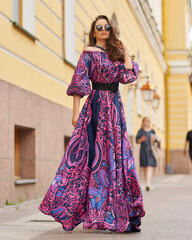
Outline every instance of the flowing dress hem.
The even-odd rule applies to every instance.
[[[132,229],[137,228],[141,225],[141,219],[144,215],[145,217],[145,211],[138,215],[135,215],[130,217],[130,221],[126,230],[124,231],[122,231],[116,230],[120,228],[115,229],[114,224],[108,224],[105,222],[99,221],[89,224],[85,222],[83,220],[78,223],[71,228],[70,229],[65,227],[62,223],[62,222],[57,219],[52,215],[50,211],[44,211],[39,205],[38,209],[43,213],[47,215],[48,215],[52,216],[55,220],[57,222],[61,224],[63,229],[68,232],[72,232],[74,228],[76,228],[79,224],[83,222],[83,229],[87,229],[104,230],[108,230],[116,232],[132,232]],[[135,220],[132,220],[133,219]]]

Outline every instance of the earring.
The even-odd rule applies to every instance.
[[[93,38],[96,38],[94,35]]]

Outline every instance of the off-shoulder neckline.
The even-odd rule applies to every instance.
[[[95,51],[87,50],[83,50],[83,52],[99,52],[108,53],[108,52],[103,51],[99,51],[93,50]]]

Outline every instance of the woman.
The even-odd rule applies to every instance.
[[[191,162],[190,160],[190,174],[192,174],[192,130],[189,130],[186,135],[184,149],[184,153],[183,151],[184,156],[187,156],[187,145],[189,146],[188,151]]]
[[[150,186],[153,168],[157,166],[157,162],[155,158],[152,153],[150,142],[151,141],[155,141],[156,139],[155,133],[154,129],[151,129],[150,124],[150,120],[148,117],[144,117],[142,121],[142,125],[138,132],[136,136],[136,142],[141,144],[140,153],[140,167],[143,167],[145,180],[146,182],[146,190],[148,191],[150,190]]]
[[[143,198],[135,167],[135,164],[131,147],[127,133],[124,111],[118,86],[119,81],[123,84],[131,83],[137,79],[139,68],[138,64],[131,60],[127,49],[124,43],[118,39],[111,21],[104,15],[100,15],[92,22],[89,38],[89,46],[85,48],[81,54],[70,84],[67,90],[67,95],[73,96],[73,112],[72,123],[75,128],[68,145],[55,177],[42,202],[39,207],[39,210],[46,214],[53,216],[55,220],[61,223],[64,230],[71,231],[79,224],[83,222],[83,229],[106,229],[118,232],[123,232],[140,231],[141,219],[145,214],[143,207]],[[89,95],[86,100],[80,113],[79,112],[79,103],[81,98],[86,95]],[[93,89],[91,89],[90,80],[91,80]]]

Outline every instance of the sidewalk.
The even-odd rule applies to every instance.
[[[7,206],[0,209],[0,240],[61,240],[65,239],[76,240],[87,239],[91,240],[98,239],[122,240],[126,239],[135,240],[166,240],[170,239],[179,240],[185,240],[192,239],[192,176],[179,174],[175,175],[166,175],[153,178],[151,190],[152,191],[146,192],[144,184],[141,183],[143,191],[144,203],[146,214],[144,218],[142,218],[141,233],[118,233],[107,230],[91,230],[83,229],[82,223],[74,229],[71,233],[64,231],[60,223],[55,222],[52,217],[41,213],[37,208],[41,201],[41,199],[37,199],[24,202],[19,205],[19,209],[15,206]]]

